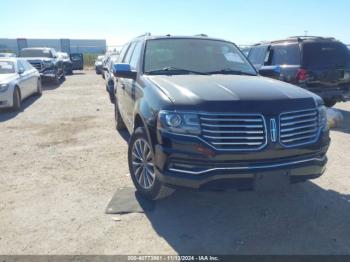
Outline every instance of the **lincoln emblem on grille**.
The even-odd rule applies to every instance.
[[[270,126],[271,140],[272,142],[276,142],[277,140],[277,132],[276,121],[273,117],[270,121]]]

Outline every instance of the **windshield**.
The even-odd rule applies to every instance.
[[[203,73],[220,73],[245,74],[256,75],[256,71],[247,61],[243,54],[231,43],[223,41],[200,39],[156,39],[147,41],[145,53],[144,69],[145,73],[166,74],[187,74],[192,72]]]
[[[52,54],[50,50],[46,49],[25,49],[20,51],[20,57],[43,57],[52,58]]]
[[[13,62],[7,61],[0,61],[0,74],[8,74],[15,73],[15,67]]]
[[[304,43],[303,48],[303,63],[305,67],[315,67],[320,68],[325,67],[330,67],[339,68],[350,67],[349,61],[350,57],[349,53],[345,45],[335,42],[336,43],[330,42],[323,43]]]

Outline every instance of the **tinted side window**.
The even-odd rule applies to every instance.
[[[123,63],[129,63],[130,61],[130,59],[136,44],[134,41],[130,46],[126,54],[126,55],[123,60]]]
[[[264,61],[266,57],[267,46],[259,46],[257,47],[253,47],[250,52],[248,57],[252,64],[254,64],[254,66],[259,65],[264,65]]]
[[[143,43],[139,41],[136,45],[131,58],[130,63],[131,67],[134,69],[136,69],[137,65],[138,62],[141,54],[142,44]]]
[[[118,61],[118,62],[122,62],[126,52],[128,50],[129,44],[128,42],[126,45],[124,45],[120,53],[120,55]]]
[[[288,45],[280,45],[272,46],[271,51],[272,51],[272,55],[271,64],[274,65],[299,65],[300,63],[300,52],[299,45],[297,44],[290,44]]]

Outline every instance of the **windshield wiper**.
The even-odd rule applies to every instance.
[[[173,67],[165,67],[165,68],[153,70],[145,72],[147,74],[151,74],[149,75],[155,74],[166,73],[170,74],[170,72],[172,73],[177,72],[181,72],[189,74],[207,75],[209,74],[205,72],[200,72],[192,70],[179,68]]]
[[[226,69],[222,69],[220,70],[208,72],[205,73],[212,74],[228,74],[239,75],[243,75],[256,76],[256,74],[242,71],[238,70]]]

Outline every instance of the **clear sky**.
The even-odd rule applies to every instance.
[[[306,29],[310,35],[333,36],[342,41],[350,44],[350,0],[230,0],[69,0],[33,0],[29,1],[13,0],[0,0],[0,38],[16,38],[20,37],[33,38],[106,38],[109,45],[117,45],[122,44],[132,37],[148,32],[155,34],[191,35],[201,33],[205,33],[211,36],[227,39],[241,45],[254,43],[263,40],[270,40],[282,38],[293,35],[303,35]]]

